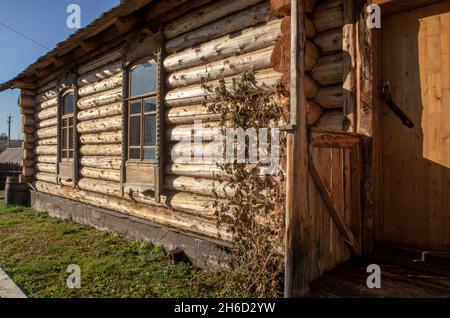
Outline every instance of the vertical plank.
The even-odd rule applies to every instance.
[[[291,2],[291,60],[290,99],[291,109],[295,108],[295,115],[296,128],[295,133],[289,133],[287,140],[287,179],[286,239],[285,258],[285,297],[299,297],[307,293],[309,289],[311,267],[310,256],[311,251],[310,242],[310,225],[308,197],[308,148],[306,99],[304,89],[305,64],[304,66],[305,54],[304,50],[306,42],[304,0]]]

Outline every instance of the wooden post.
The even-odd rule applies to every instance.
[[[308,155],[307,108],[304,87],[305,68],[304,61],[306,37],[305,30],[305,23],[304,0],[291,1],[291,54],[290,87],[291,124],[296,126],[295,132],[289,132],[287,138],[287,181],[286,214],[285,261],[285,287],[284,294],[286,298],[303,296],[309,291],[310,275],[310,225],[308,195]]]
[[[355,9],[354,0],[344,0],[343,4],[344,14],[344,23],[342,40],[343,50],[343,100],[344,122],[344,131],[355,132],[356,128],[356,59],[356,45]]]

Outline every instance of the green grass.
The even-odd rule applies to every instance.
[[[241,297],[246,296],[236,273],[211,273],[197,269],[186,263],[172,263],[163,248],[142,241],[130,242],[118,235],[101,232],[90,227],[49,217],[46,213],[38,212],[32,209],[20,206],[7,206],[0,199],[0,265],[29,297]],[[66,285],[66,280],[70,273],[66,272],[69,264],[78,264],[81,269],[81,289],[69,289]],[[0,191],[0,198],[4,195]]]

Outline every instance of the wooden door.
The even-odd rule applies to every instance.
[[[444,0],[437,3],[383,17],[382,25],[381,74],[383,82],[389,80],[391,85],[392,99],[398,106],[416,125],[412,128],[407,128],[388,106],[382,102],[381,121],[381,189],[382,197],[381,226],[381,239],[408,247],[440,251],[450,251],[450,0]]]

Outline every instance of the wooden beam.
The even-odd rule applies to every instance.
[[[311,136],[311,143],[313,147],[324,148],[352,148],[359,143],[360,139],[358,135],[352,134],[330,132],[312,131]]]
[[[356,40],[355,9],[354,0],[343,0],[344,22],[342,39],[343,59],[343,100],[344,122],[344,130],[346,131],[355,132],[356,126],[356,49]]]
[[[118,33],[126,33],[133,29],[141,20],[141,18],[138,14],[134,14],[132,15],[118,18],[114,26]]]
[[[12,81],[10,87],[11,85],[11,88],[25,89],[29,89],[33,90],[36,89],[36,85],[32,83],[30,83],[23,81],[15,80],[17,81]]]
[[[343,236],[345,241],[347,242],[353,253],[359,256],[360,254],[360,247],[352,232],[349,228],[345,223],[345,221],[339,212],[333,200],[331,192],[325,182],[319,171],[319,165],[316,159],[311,156],[309,159],[309,171],[313,180],[317,187],[322,198],[330,213],[330,214],[339,230]]]
[[[287,138],[287,179],[286,212],[285,267],[285,280],[284,297],[299,297],[304,295],[309,291],[311,266],[310,224],[308,194],[308,144],[307,105],[305,93],[305,47],[306,39],[304,1],[291,1],[291,52],[290,97],[290,124],[296,128],[294,132],[289,132]]]

